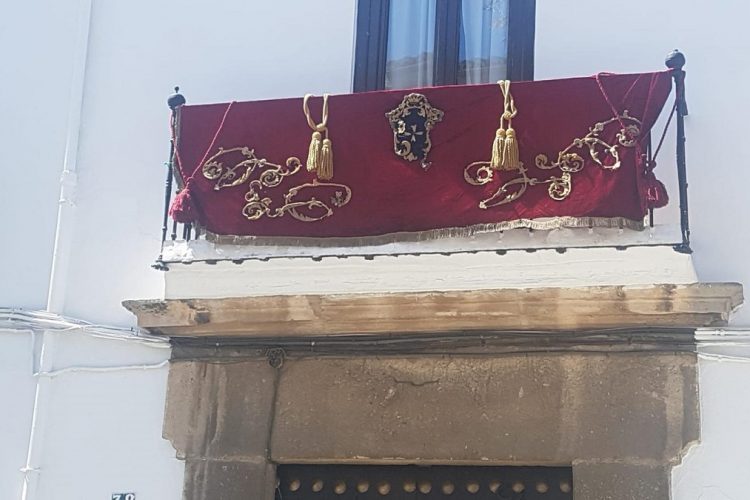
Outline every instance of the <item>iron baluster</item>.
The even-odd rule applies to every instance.
[[[685,95],[685,72],[683,68],[686,61],[685,56],[677,50],[673,50],[667,57],[665,63],[667,67],[671,69],[675,84],[676,124],[676,158],[678,178],[680,218],[682,242],[673,248],[677,251],[683,253],[693,253],[690,244],[690,234],[689,223],[686,164],[686,151],[685,147],[686,139],[685,135],[684,118],[688,113]]]
[[[183,226],[183,240],[188,241],[190,241],[192,233],[192,224],[190,223],[185,223]]]
[[[167,236],[168,226],[169,208],[171,201],[174,174],[175,138],[174,133],[170,140],[170,148],[167,166],[167,173],[165,183],[165,190],[160,253],[152,267],[159,270],[168,270],[163,261],[163,251]],[[179,87],[175,87],[175,93],[169,97],[167,103],[171,111],[170,125],[173,130],[176,125],[176,119],[179,107],[183,105],[186,101],[183,95],[179,94]],[[176,222],[173,222],[171,240],[176,239]]]

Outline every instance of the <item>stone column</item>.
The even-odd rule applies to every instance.
[[[164,428],[164,437],[170,440],[177,451],[177,456],[185,461],[184,500],[224,500],[273,499],[276,481],[275,466],[269,459],[268,445],[277,372],[264,360],[236,364],[228,360],[214,359],[207,362],[197,362],[173,360],[170,366]]]

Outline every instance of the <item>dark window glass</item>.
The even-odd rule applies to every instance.
[[[387,46],[385,84],[386,89],[417,87],[429,86],[433,85],[434,79],[436,0],[414,0],[402,1],[395,0],[390,2],[389,17],[387,32]]]
[[[457,75],[457,84],[474,84],[495,82],[502,79],[506,79],[507,73],[509,0],[462,0],[458,70]]]
[[[359,0],[354,85],[354,91],[418,87],[435,85],[488,83],[503,79],[531,79],[533,75],[533,49],[535,0]]]

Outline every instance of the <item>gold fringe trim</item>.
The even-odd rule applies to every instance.
[[[311,237],[281,237],[218,235],[209,231],[205,232],[207,240],[219,244],[235,244],[265,246],[317,246],[321,247],[352,246],[352,247],[414,242],[462,237],[468,237],[473,235],[517,229],[528,229],[545,231],[562,228],[597,228],[626,229],[640,231],[644,229],[644,222],[618,217],[565,217],[530,219],[521,219],[492,223],[480,224],[464,227],[445,228],[413,232],[401,232],[370,236],[321,238]]]

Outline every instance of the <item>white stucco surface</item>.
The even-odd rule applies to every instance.
[[[63,284],[63,313],[94,322],[130,327],[135,319],[120,306],[122,299],[162,297],[165,275],[149,268],[158,252],[168,138],[166,97],[177,83],[192,103],[348,92],[351,84],[355,0],[333,0],[324,4],[299,0],[281,2],[224,0],[93,1],[76,167],[78,178],[74,209],[68,277]],[[750,46],[746,21],[750,8],[744,1],[699,2],[679,0],[612,2],[537,0],[536,77],[554,78],[606,71],[624,72],[662,69],[664,54],[677,46],[687,54],[688,164],[695,268],[700,281],[739,281],[750,286],[750,268],[744,260],[750,242],[748,190],[750,171],[741,165],[749,102],[744,96],[750,70],[743,60]],[[4,223],[0,247],[0,306],[44,309],[48,292],[62,167],[69,128],[71,85],[79,56],[75,42],[82,0],[62,2],[27,1],[4,4],[0,18],[0,209]],[[161,434],[167,368],[105,372],[67,372],[43,381],[39,444],[34,498],[98,499],[120,490],[138,491],[138,499],[180,499],[182,466]],[[691,450],[683,466],[675,471],[674,500],[743,500],[750,442],[744,388],[750,370],[744,361],[701,360],[702,443]],[[0,499],[19,499],[36,388],[30,331],[14,328],[0,331],[0,402],[9,409],[0,429]],[[379,286],[405,286],[436,269],[448,288],[461,283],[462,257],[449,267],[441,255],[420,260],[379,257],[361,264],[294,261],[296,275],[314,277],[321,288],[344,283],[350,265],[360,288],[380,280]],[[50,371],[78,366],[108,367],[162,363],[168,350],[69,333],[48,334]],[[672,192],[672,205],[656,214],[658,222],[669,225],[677,221],[673,142],[667,141],[657,170]],[[630,249],[592,264],[578,278],[581,283],[606,275],[602,265],[634,270]],[[206,285],[202,293],[224,294],[225,263],[209,276],[195,266]],[[686,280],[685,257],[674,254],[675,259],[656,267],[660,276]],[[525,279],[545,283],[544,266],[569,264],[576,252],[554,256]],[[507,276],[511,253],[483,264],[492,276]],[[284,288],[291,280],[258,267],[264,286]],[[750,326],[750,311],[745,307],[731,323],[734,328]],[[194,291],[202,287],[182,269],[173,283],[192,279]],[[735,345],[729,355],[747,354]],[[574,265],[565,276],[574,284]],[[254,285],[236,282],[239,292]],[[331,268],[341,275],[326,279]]]
[[[64,371],[58,375],[38,377],[45,387],[39,410],[43,415],[36,439],[38,447],[35,454],[40,469],[36,494],[33,498],[109,499],[114,492],[137,492],[137,499],[180,499],[182,488],[183,464],[175,458],[175,453],[170,443],[161,437],[161,431],[168,367],[164,362],[169,358],[169,349],[138,345],[115,340],[106,340],[65,332],[50,334],[51,358],[43,365],[44,371],[54,373],[80,366],[108,367],[110,371],[89,372]]]
[[[701,442],[690,449],[680,465],[672,471],[673,500],[743,500],[747,498],[747,484],[743,472],[750,469],[750,431],[750,400],[744,396],[744,383],[750,376],[750,358],[726,359],[708,357],[700,360],[699,375],[701,399]],[[730,354],[737,349],[729,349]]]
[[[162,1],[105,2],[94,0],[86,65],[77,170],[78,181],[71,255],[62,313],[109,324],[132,325],[134,320],[119,304],[124,299],[162,296],[164,275],[149,268],[158,251],[164,168],[168,145],[166,97],[177,83],[191,103],[295,96],[308,92],[347,92],[351,85],[355,1],[336,0],[323,9],[307,1],[272,2],[221,0],[208,7],[202,2]],[[748,7],[738,0],[725,0],[708,8],[697,2],[635,0],[626,6],[583,0],[575,4],[539,0],[537,5],[536,78],[554,78],[606,71],[643,71],[663,68],[663,54],[678,46],[688,57],[688,154],[694,259],[701,281],[750,281],[750,267],[744,265],[743,250],[750,242],[750,231],[742,230],[750,210],[744,201],[747,170],[737,166],[734,145],[743,144],[747,100],[741,99],[748,66],[735,63],[750,44],[739,14]],[[61,166],[65,143],[71,74],[76,59],[75,32],[81,0],[53,7],[34,0],[13,5],[12,15],[2,17],[3,90],[0,101],[3,116],[16,117],[1,123],[3,142],[0,158],[6,176],[0,201],[7,231],[18,244],[0,246],[0,277],[12,286],[0,287],[0,304],[43,308],[48,285]],[[672,143],[666,143],[658,170],[671,189],[672,206],[657,213],[657,223],[674,224],[678,219]],[[750,325],[750,312],[739,312],[734,325]],[[38,36],[23,37],[23,25],[32,23]],[[707,26],[722,26],[707,36]],[[732,77],[719,78],[730,66]],[[565,21],[575,12],[575,23]]]
[[[0,499],[20,499],[23,475],[20,470],[25,464],[34,399],[35,381],[32,375],[33,367],[32,335],[31,330],[16,330],[0,328],[0,400],[5,408],[0,429],[0,440],[3,444],[0,453]]]
[[[300,0],[285,2],[238,2],[234,0],[213,1],[209,9],[203,1],[123,2],[94,2],[80,149],[78,216],[70,274],[77,277],[68,284],[65,314],[118,324],[132,324],[134,318],[119,305],[124,297],[153,297],[162,294],[162,275],[148,268],[158,252],[163,200],[164,166],[168,149],[168,110],[165,100],[177,83],[191,103],[292,96],[307,92],[346,92],[350,89],[353,30],[353,2],[340,2],[338,8],[323,8],[317,3]]]
[[[577,0],[574,4],[549,0],[537,0],[535,78],[566,77],[603,71],[632,72],[663,68],[663,57],[676,47],[686,54],[686,94],[689,112],[686,122],[690,215],[695,265],[701,281],[739,281],[750,286],[750,267],[743,258],[750,243],[750,208],[744,186],[750,181],[750,172],[737,160],[738,146],[746,143],[743,120],[750,110],[750,101],[744,97],[750,73],[750,67],[742,62],[750,47],[750,37],[746,24],[750,4],[741,0],[725,0],[710,3],[679,0],[635,0],[623,4],[593,0]],[[674,143],[669,140],[660,155],[658,175],[666,180],[671,197],[671,206],[663,210],[659,220],[677,220],[676,176],[673,157]],[[734,325],[750,326],[750,308],[744,308],[733,320]]]
[[[21,305],[32,308],[45,308],[56,221],[60,174],[64,155],[68,101],[70,93],[71,63],[74,40],[69,34],[75,31],[77,18],[76,2],[50,2],[39,0],[26,0],[19,2],[2,2],[0,19],[0,101],[0,211],[3,221],[0,249],[0,305]]]
[[[0,435],[3,445],[0,455],[0,498],[7,499],[109,499],[115,492],[136,492],[138,499],[177,499],[181,497],[183,468],[169,442],[160,437],[170,348],[163,342],[146,344],[130,339],[96,336],[98,329],[94,327],[85,333],[71,325],[55,330],[35,328],[36,350],[31,328],[14,328],[9,324],[0,330],[0,395],[4,408]],[[24,494],[24,476],[27,482]]]
[[[515,251],[500,255],[494,252],[388,256],[377,256],[369,259],[361,256],[327,257],[315,262],[309,258],[277,258],[266,261],[250,260],[237,264],[224,260],[214,264],[196,262],[188,265],[173,264],[167,275],[165,297],[170,299],[185,298],[214,298],[270,295],[372,293],[473,290],[507,288],[566,287],[605,285],[645,285],[657,283],[695,283],[696,278],[691,256],[674,252],[670,247],[636,247],[625,250],[616,250],[612,248],[572,249],[563,254],[553,250],[540,250],[533,253]]]

